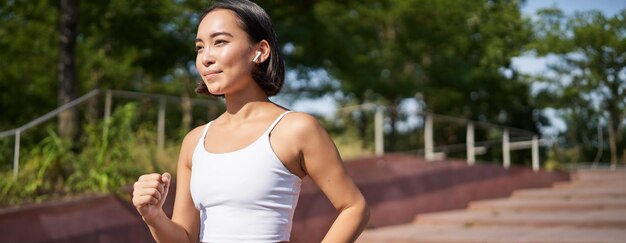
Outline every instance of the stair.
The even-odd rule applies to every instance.
[[[544,242],[548,243],[565,242],[626,242],[626,171],[589,170],[576,172],[572,177],[573,181],[565,183],[561,182],[554,183],[552,188],[516,190],[509,198],[487,200],[471,202],[465,210],[459,210],[417,215],[413,223],[409,224],[366,230],[357,242]]]

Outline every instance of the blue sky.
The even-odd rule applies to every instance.
[[[570,14],[576,11],[584,11],[594,9],[600,10],[606,14],[611,15],[615,14],[626,7],[626,0],[527,0],[525,5],[522,7],[522,11],[526,14],[530,13],[534,13],[537,9],[541,8],[552,7],[557,7],[564,11],[566,14]]]

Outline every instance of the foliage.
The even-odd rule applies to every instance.
[[[59,192],[64,193],[64,186],[65,176],[70,173],[71,168],[69,162],[74,161],[75,157],[69,150],[68,144],[62,140],[53,130],[48,130],[49,136],[40,142],[38,146],[31,150],[25,163],[18,177],[12,177],[10,172],[5,173],[3,182],[0,193],[1,197],[5,203],[16,203],[22,200],[26,200],[39,201],[48,197],[52,193]]]
[[[574,142],[582,143],[585,151],[579,160],[591,161],[596,154],[597,146],[596,124],[601,122],[608,132],[612,163],[616,164],[625,145],[621,140],[626,106],[626,9],[612,17],[608,17],[597,11],[578,12],[571,16],[567,16],[557,9],[545,9],[538,12],[540,17],[535,24],[536,41],[532,45],[538,55],[552,55],[558,58],[559,62],[550,64],[551,74],[536,78],[547,87],[537,95],[543,106],[561,109],[569,129],[564,134],[568,139],[570,145]]]
[[[280,8],[281,1],[264,1],[277,24],[284,42],[289,43],[291,51],[287,53],[287,61],[292,63],[291,67],[306,73],[319,68],[327,70],[332,79],[340,82],[340,105],[361,104],[372,102],[386,105],[391,124],[389,143],[391,152],[409,143],[396,133],[396,123],[406,117],[396,109],[403,99],[416,99],[424,104],[426,109],[433,112],[476,120],[493,122],[535,131],[537,123],[542,121],[540,116],[535,114],[535,106],[530,95],[529,82],[511,66],[511,58],[523,52],[531,36],[529,22],[521,17],[518,1],[486,1],[482,0],[462,1],[441,0],[399,1],[324,1],[303,1],[288,7]],[[361,139],[367,141],[365,132],[373,123],[371,112],[362,111],[351,123],[359,126]],[[311,88],[320,88],[314,83],[310,83]]]
[[[141,126],[138,130],[134,130],[136,104],[130,103],[116,110],[108,123],[103,121],[95,124],[88,125],[82,138],[83,146],[79,151],[73,151],[71,146],[63,140],[52,130],[48,130],[49,136],[43,140],[26,155],[20,171],[17,177],[13,177],[10,171],[4,173],[3,178],[0,182],[0,204],[13,204],[27,202],[35,202],[47,199],[86,193],[98,193],[107,192],[122,193],[122,187],[131,184],[139,175],[149,171],[159,171],[167,168],[171,173],[175,173],[175,157],[177,153],[171,148],[167,148],[165,153],[154,153],[156,145],[154,141],[154,135],[149,135],[154,129],[148,130],[149,127]],[[146,154],[152,154],[146,158]],[[146,138],[151,139],[150,143]]]
[[[135,105],[131,103],[117,110],[115,116],[112,117],[109,124],[105,121],[95,125],[91,124],[87,126],[86,133],[92,136],[86,136],[84,143],[85,145],[80,154],[80,158],[74,163],[74,172],[68,177],[67,182],[70,190],[83,191],[101,191],[105,192],[118,189],[132,181],[134,175],[140,173],[130,154],[131,144],[135,144],[132,128],[131,129],[133,115],[136,111]]]
[[[130,90],[155,91],[162,93],[179,95],[183,91],[181,82],[193,82],[192,78],[182,75],[173,75],[175,69],[186,68],[189,62],[194,59],[193,48],[193,38],[195,34],[195,24],[192,17],[200,10],[199,1],[187,1],[199,3],[178,3],[168,0],[117,0],[113,1],[80,1],[78,8],[78,34],[76,52],[77,94],[83,94],[95,88],[106,88]],[[12,119],[0,119],[0,130],[4,131],[21,125],[36,117],[46,113],[57,106],[56,92],[57,78],[55,70],[58,52],[58,1],[42,0],[0,1],[0,63],[3,67],[0,71],[0,107],[4,116]]]
[[[57,8],[53,6],[53,1],[21,1],[0,1],[0,67],[0,106],[2,114],[0,121],[0,130],[4,131],[25,123],[37,115],[41,115],[56,107],[56,89],[42,87],[55,87],[56,74],[55,70],[57,53],[56,26],[58,13]]]
[[[549,158],[566,161],[578,156],[586,158],[595,153],[595,127],[588,122],[602,116],[616,124],[622,124],[624,107],[624,89],[624,12],[609,19],[596,12],[582,13],[572,17],[564,16],[559,10],[545,10],[537,21],[522,18],[520,11],[521,0],[438,0],[356,1],[310,0],[304,1],[258,0],[269,13],[277,29],[290,73],[294,75],[286,91],[312,97],[331,96],[342,106],[375,103],[385,105],[388,119],[386,151],[416,150],[424,147],[420,131],[414,129],[400,130],[397,125],[408,120],[411,114],[404,114],[398,108],[403,101],[414,100],[425,110],[441,114],[501,124],[537,132],[537,125],[546,122],[537,110],[537,106],[558,108],[569,126],[559,150]],[[209,2],[198,0],[113,0],[109,1],[83,1],[79,3],[76,61],[79,94],[98,88],[111,88],[191,97],[195,80],[193,42],[200,14]],[[154,104],[146,102],[120,108],[108,126],[98,119],[101,105],[96,99],[80,112],[96,114],[83,125],[80,143],[68,144],[59,140],[55,133],[42,129],[32,130],[33,136],[23,138],[24,147],[35,148],[26,153],[21,174],[15,179],[8,173],[0,181],[2,200],[36,201],[49,197],[85,192],[116,190],[139,172],[175,170],[175,164],[163,161],[175,161],[178,148],[177,139],[169,140],[163,150],[156,149],[155,126],[143,121],[155,118]],[[0,131],[15,128],[53,109],[56,105],[56,65],[58,49],[58,2],[49,0],[0,1],[0,91]],[[346,156],[373,150],[373,110],[364,109],[344,110],[337,112],[338,119],[325,124]],[[531,79],[519,74],[511,64],[511,58],[530,50],[540,55],[557,55],[564,65],[554,65],[553,70],[561,75],[553,79],[545,78],[554,85],[534,98],[530,91]],[[177,137],[188,131],[194,119],[179,123],[179,117],[206,117],[207,109],[201,111],[168,105],[166,135]],[[464,125],[436,124],[437,144],[463,143]],[[13,142],[7,138],[0,140],[2,161],[9,161]],[[476,129],[476,140],[498,140],[501,131],[483,131]],[[490,149],[484,160],[499,160],[498,149]],[[218,110],[216,106],[208,108],[212,118]],[[594,97],[604,98],[603,102],[595,102]],[[620,127],[614,134],[624,134]],[[586,146],[575,146],[573,140]],[[0,168],[11,168],[6,162]],[[622,141],[617,147],[626,147]]]

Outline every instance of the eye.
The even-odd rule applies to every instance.
[[[224,45],[228,43],[226,40],[221,39],[217,39],[216,41],[215,39],[214,45],[216,46],[220,46]]]
[[[195,48],[196,51],[198,52],[202,50],[203,48],[204,47],[200,45],[196,45]]]

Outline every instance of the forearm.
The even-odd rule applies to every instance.
[[[177,224],[170,219],[163,213],[154,219],[150,220],[143,220],[149,228],[152,235],[156,242],[163,243],[183,243],[187,242],[192,243],[196,243],[195,237],[190,237],[187,231],[181,226]]]
[[[339,214],[324,238],[321,242],[354,242],[364,229],[366,227],[369,220],[369,207],[365,203],[346,208],[340,211]]]

